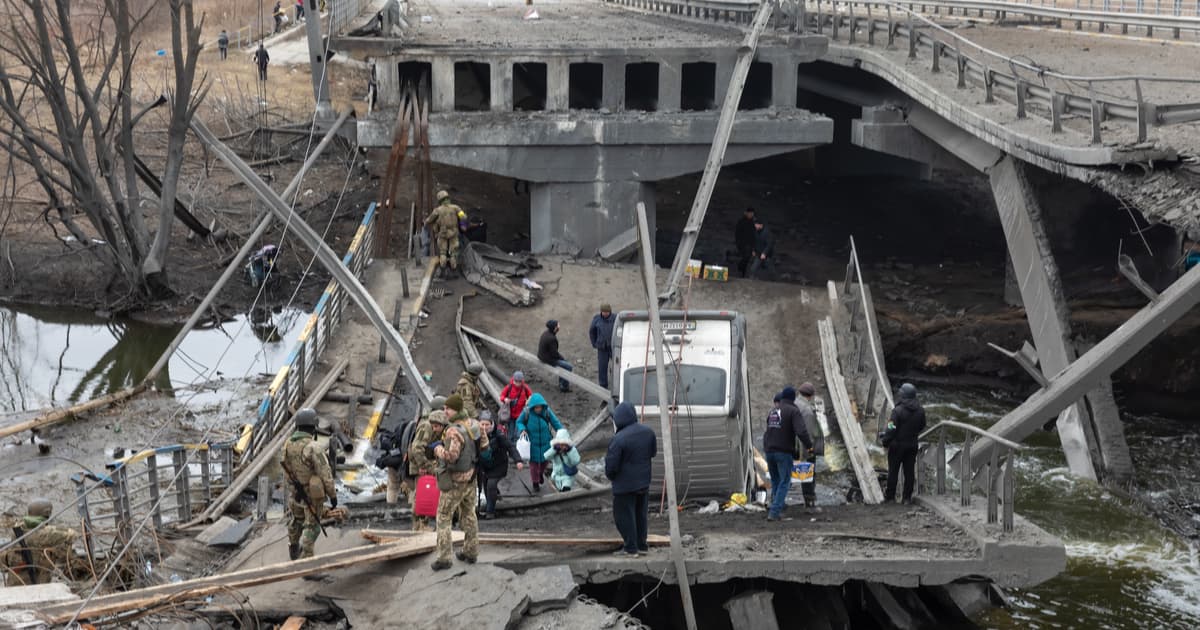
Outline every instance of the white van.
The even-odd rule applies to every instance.
[[[668,367],[667,384],[674,441],[675,473],[679,500],[706,498],[727,499],[732,492],[746,492],[754,484],[745,349],[746,329],[744,316],[730,311],[663,311],[660,316],[664,332],[664,360]],[[646,311],[620,311],[614,324],[611,387],[615,399],[633,404],[643,423],[653,428],[660,440],[659,457],[654,461],[652,493],[662,488],[663,470],[660,415],[655,360],[649,328],[649,317]]]

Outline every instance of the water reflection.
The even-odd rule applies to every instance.
[[[157,326],[129,320],[105,320],[86,312],[45,308],[0,308],[0,413],[32,410],[81,401],[114,392],[141,380],[178,332],[179,326]],[[222,376],[239,378],[246,374],[273,373],[284,360],[306,314],[295,309],[259,310],[250,317],[241,316],[205,329],[193,330],[154,383],[158,390],[168,392]]]

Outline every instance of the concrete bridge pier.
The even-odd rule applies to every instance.
[[[530,195],[531,248],[534,253],[550,252],[572,254],[595,251],[602,245],[635,225],[635,210],[638,202],[645,204],[651,234],[655,232],[656,222],[655,188],[653,183],[626,180],[614,181],[531,183]]]

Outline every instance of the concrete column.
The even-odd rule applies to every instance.
[[[623,110],[625,97],[624,62],[619,60],[606,60],[603,64],[602,95],[602,106],[610,111],[615,112]]]
[[[736,60],[735,57],[716,59],[714,100],[717,109],[719,110],[723,103],[727,93],[732,76],[734,64]]]
[[[547,59],[547,92],[546,111],[566,111],[569,106],[569,64],[565,59],[559,58]]]
[[[490,110],[498,112],[511,112],[513,108],[513,64],[511,60],[505,59],[491,62],[490,81]]]
[[[534,253],[564,253],[577,254],[585,258],[595,256],[599,247],[625,231],[636,225],[636,205],[639,201],[645,204],[651,232],[656,230],[656,210],[653,184],[635,181],[594,181],[596,182],[533,183],[531,187],[531,245]]]
[[[794,62],[790,62],[783,58],[772,60],[772,106],[779,109],[792,109],[796,107],[797,87],[797,66]]]
[[[1010,156],[1005,156],[988,172],[1019,288],[1043,373],[1051,378],[1076,359],[1076,351],[1070,339],[1069,314],[1056,265],[1041,217],[1041,212],[1034,190],[1027,177],[1024,164]],[[1108,409],[1102,404],[1092,406],[1100,414],[1092,418],[1082,401],[1061,412],[1057,425],[1062,445],[1072,473],[1085,478],[1097,479],[1097,469],[1092,456],[1099,434],[1106,434],[1109,439],[1099,438],[1100,443],[1113,442],[1106,450],[1123,451],[1123,458],[1129,458],[1122,427],[1114,409]],[[1111,439],[1114,432],[1120,436],[1119,445]],[[1121,458],[1121,453],[1111,452],[1110,457]]]
[[[432,59],[431,68],[433,93],[432,98],[431,110],[435,112],[450,112],[454,110],[455,85],[455,78],[454,63],[452,59],[440,56]]]
[[[681,65],[678,61],[670,62],[663,61],[659,65],[658,90],[658,111],[674,112],[681,110]]]
[[[395,107],[399,105],[400,91],[398,64],[392,60],[384,59],[375,60],[377,65],[378,97],[378,106],[385,107]]]

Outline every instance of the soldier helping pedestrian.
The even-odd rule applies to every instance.
[[[767,521],[780,521],[786,506],[786,499],[792,480],[791,474],[794,460],[809,457],[813,448],[813,443],[808,433],[805,414],[813,415],[812,408],[806,404],[801,408],[796,405],[797,391],[789,385],[780,392],[780,405],[769,412],[763,439],[763,445],[771,482],[771,494]]]
[[[4,579],[3,583],[9,586],[20,586],[51,583],[53,576],[60,575],[73,580],[74,542],[78,534],[74,529],[49,522],[53,508],[50,501],[39,498],[31,501],[27,507],[27,515],[12,527],[13,540],[3,558]]]
[[[303,408],[295,414],[296,429],[283,447],[281,464],[289,490],[288,510],[291,516],[288,525],[289,557],[293,560],[314,556],[314,544],[322,530],[321,520],[326,514],[325,501],[329,500],[330,508],[337,508],[337,495],[326,450],[318,445],[315,439],[318,421],[317,412],[311,408]]]
[[[424,224],[430,227],[435,249],[435,255],[438,265],[437,274],[441,277],[450,277],[448,270],[457,270],[460,242],[459,216],[462,212],[461,208],[451,202],[449,193],[443,189],[436,193],[438,204],[430,215],[425,219]]]
[[[450,415],[450,425],[445,428],[441,441],[433,443],[433,454],[437,464],[437,481],[440,494],[437,516],[437,558],[431,566],[434,571],[450,568],[452,545],[451,531],[453,519],[456,513],[465,536],[462,550],[455,555],[461,561],[474,565],[478,556],[477,487],[475,477],[479,453],[490,448],[487,435],[483,433],[478,423],[463,412],[463,402],[458,395],[450,395],[445,404],[445,412]]]
[[[429,515],[418,514],[417,497],[419,489],[416,484],[424,476],[434,474],[436,470],[431,445],[441,439],[445,428],[448,424],[445,408],[446,397],[437,396],[432,399],[430,406],[431,411],[420,420],[409,445],[407,471],[414,490],[409,494],[410,506],[413,510],[412,521],[412,531],[417,532],[430,531]]]

